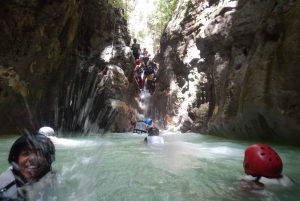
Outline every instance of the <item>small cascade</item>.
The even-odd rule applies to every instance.
[[[151,96],[149,92],[146,88],[145,86],[141,91],[140,96],[140,106],[142,110],[142,112],[140,113],[144,114],[145,118],[148,114],[149,108]]]

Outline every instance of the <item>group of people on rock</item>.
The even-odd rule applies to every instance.
[[[148,90],[151,95],[155,92],[156,84],[156,75],[158,68],[158,64],[151,60],[151,56],[144,47],[142,51],[139,44],[138,44],[136,39],[133,39],[134,43],[132,45],[131,49],[132,49],[135,60],[135,64],[136,64],[134,71],[135,75],[135,78],[139,86],[140,90],[143,90],[146,85],[146,90]]]

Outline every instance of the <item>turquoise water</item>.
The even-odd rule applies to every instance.
[[[295,181],[295,185],[287,188],[267,188],[257,191],[238,188],[237,181],[239,177],[245,175],[242,166],[244,149],[255,142],[238,141],[190,133],[184,134],[167,133],[162,135],[166,143],[162,145],[146,146],[140,143],[146,135],[140,134],[123,133],[117,134],[82,136],[78,137],[67,134],[60,136],[67,140],[62,140],[60,144],[56,144],[56,160],[53,164],[53,169],[57,171],[57,179],[48,195],[44,196],[43,200],[55,200],[60,201],[71,200],[80,201],[84,200],[91,201],[106,200],[110,201],[115,200],[168,200],[172,201],[191,200],[203,201],[234,200],[299,200],[300,196],[299,185],[300,175],[299,171],[300,161],[300,148],[269,143],[270,146],[278,152],[284,163],[283,173]],[[18,136],[0,136],[0,171],[4,172],[8,168],[7,157],[10,147]]]

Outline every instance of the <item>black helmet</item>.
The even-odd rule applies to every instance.
[[[153,127],[149,128],[148,132],[149,136],[158,136],[159,135],[159,131],[156,127]]]
[[[25,135],[20,137],[15,141],[10,150],[10,152],[8,157],[8,161],[14,168],[16,163],[17,165],[18,163],[18,159],[22,148],[26,146],[28,146],[40,149],[42,153],[45,157],[47,161],[47,172],[51,170],[51,165],[54,160],[55,162],[55,148],[53,144],[49,138],[41,134],[28,134],[30,135]]]

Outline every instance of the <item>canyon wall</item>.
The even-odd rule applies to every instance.
[[[106,0],[80,0],[76,1],[62,0],[51,0],[47,1],[33,0],[24,1],[18,0],[2,0],[0,4],[0,38],[1,42],[0,53],[0,134],[23,134],[29,132],[37,132],[40,126],[50,126],[57,130],[70,131],[104,133],[108,131],[123,132],[130,128],[129,111],[131,107],[138,108],[138,87],[133,77],[134,61],[129,46],[130,40],[124,15],[123,10],[110,7]]]
[[[168,127],[175,126],[183,132],[189,131],[246,140],[271,141],[300,145],[300,110],[299,106],[300,94],[299,66],[300,48],[300,0],[240,0],[236,1],[228,0],[221,1],[217,0],[179,0],[172,18],[166,26],[161,39],[160,53],[155,58],[160,65],[157,90],[151,99],[152,106],[149,111],[149,115],[154,117],[162,127]]]

